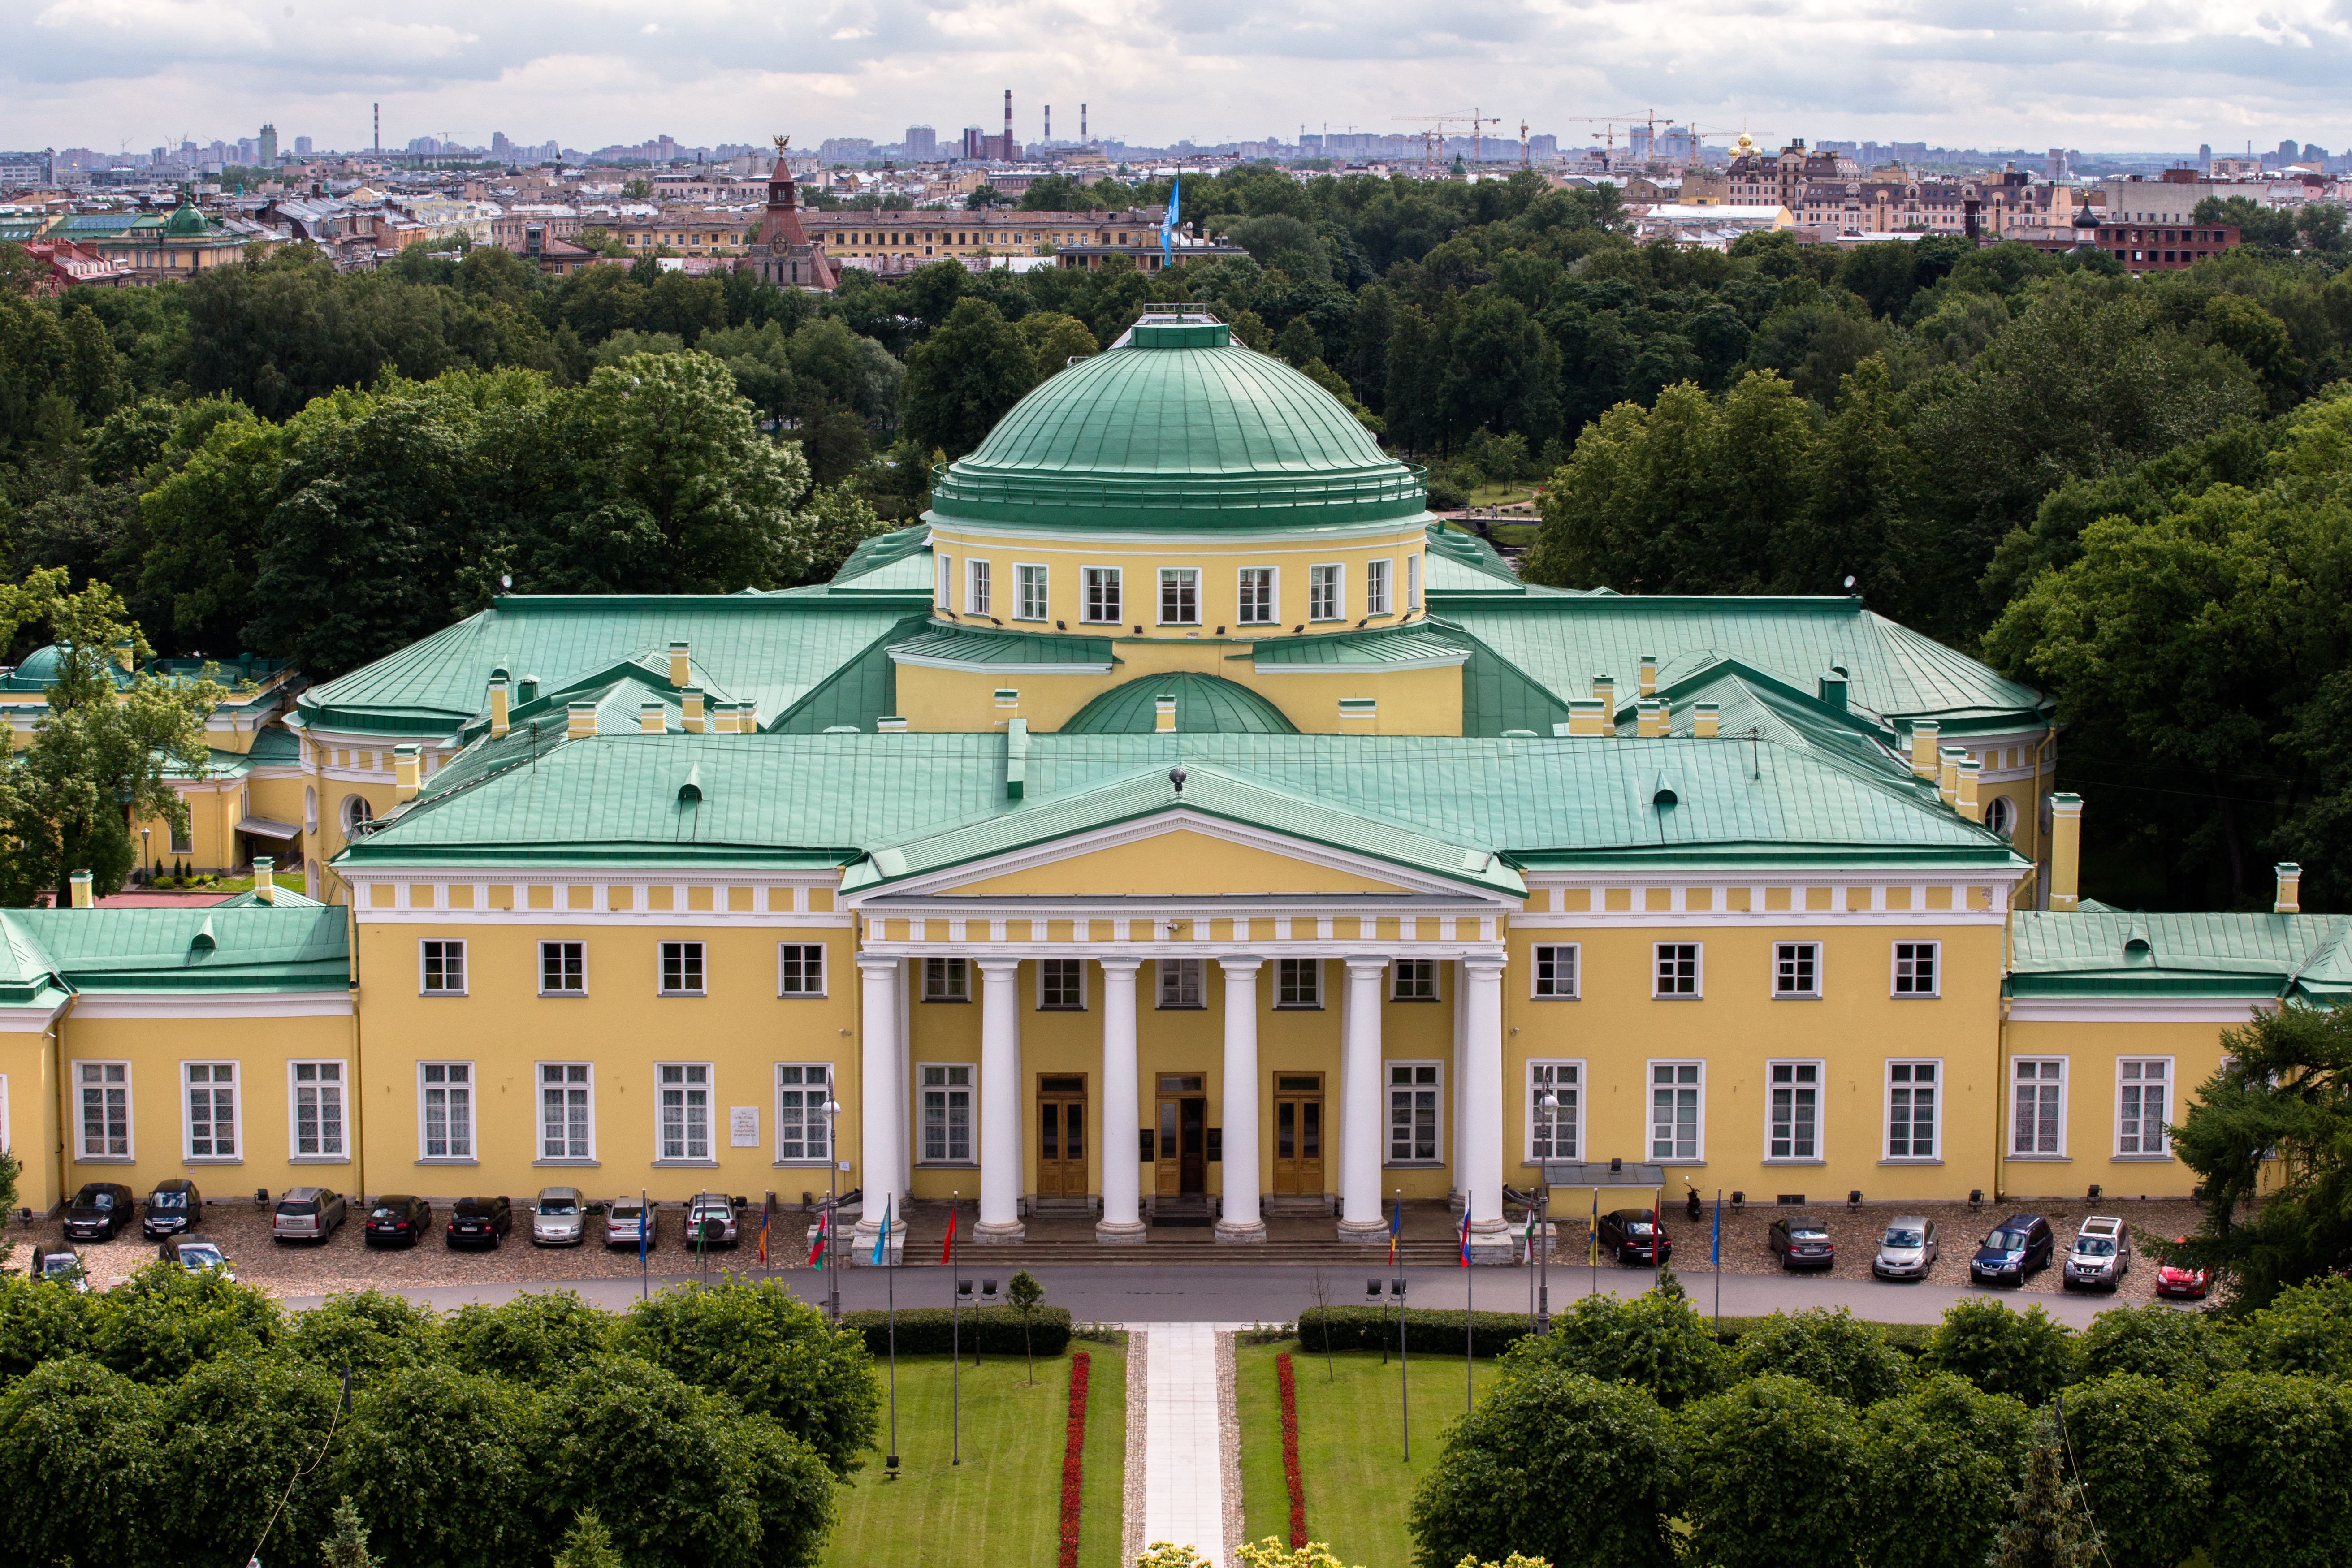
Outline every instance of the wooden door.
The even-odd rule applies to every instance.
[[[1155,1141],[1155,1194],[1174,1197],[1205,1193],[1205,1110],[1204,1079],[1202,1075],[1165,1074],[1158,1077],[1157,1134]]]
[[[1085,1075],[1040,1075],[1038,1101],[1037,1195],[1041,1198],[1083,1198],[1087,1195],[1087,1112]]]
[[[1274,1086],[1275,1148],[1272,1192],[1278,1196],[1319,1196],[1325,1192],[1322,1079],[1319,1074],[1276,1074]]]

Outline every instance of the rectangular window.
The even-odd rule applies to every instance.
[[[343,1063],[339,1060],[289,1062],[293,1156],[297,1159],[341,1159],[346,1157]]]
[[[1321,961],[1316,959],[1281,958],[1277,962],[1276,1006],[1283,1008],[1320,1008],[1323,1005],[1321,988]]]
[[[1814,1061],[1792,1062],[1769,1062],[1768,1160],[1811,1161],[1821,1158],[1820,1128],[1821,1063]]]
[[[1650,1121],[1652,1159],[1656,1160],[1695,1161],[1703,1157],[1702,1115],[1705,1064],[1696,1061],[1657,1061],[1650,1064],[1651,1095]]]
[[[1276,620],[1276,569],[1269,567],[1242,568],[1238,574],[1237,623],[1244,625],[1270,625]]]
[[[707,1161],[712,1159],[710,1136],[711,1065],[708,1063],[664,1063],[657,1066],[658,1143],[659,1158],[665,1161]]]
[[[1389,1065],[1389,1163],[1433,1163],[1440,1160],[1441,1066],[1433,1062],[1392,1062]]]
[[[419,1064],[422,1158],[428,1161],[446,1160],[471,1161],[475,1158],[473,1086],[470,1062],[427,1062]]]
[[[541,963],[540,991],[542,995],[584,995],[584,943],[580,942],[544,941],[539,944]]]
[[[1700,952],[1702,944],[1662,942],[1654,944],[1654,997],[1697,997],[1701,993]]]
[[[1579,995],[1579,944],[1543,944],[1534,947],[1533,995],[1538,998],[1573,999]]]
[[[1039,962],[1038,971],[1038,1006],[1040,1010],[1083,1010],[1086,1005],[1084,986],[1086,962],[1078,959],[1049,959]]]
[[[1159,574],[1160,601],[1159,619],[1162,625],[1200,625],[1198,571],[1192,568],[1161,568]]]
[[[592,1159],[592,1067],[586,1063],[541,1062],[538,1066],[540,1103],[541,1159],[551,1161],[584,1161]]]
[[[970,998],[968,961],[959,957],[929,956],[924,961],[924,979],[923,1000],[927,1002],[968,1002]]]
[[[1429,959],[1402,959],[1393,961],[1391,965],[1391,1000],[1402,1002],[1439,1001],[1437,976],[1439,961]]]
[[[922,1124],[921,1163],[970,1163],[972,1159],[973,1089],[972,1068],[964,1065],[923,1066],[919,1069]]]
[[[1199,1008],[1203,1006],[1202,981],[1202,961],[1198,959],[1160,959],[1156,962],[1159,984],[1158,1007],[1165,1009]]]
[[[952,610],[953,565],[951,557],[942,554],[935,558],[935,607],[943,610]]]
[[[1419,609],[1422,605],[1422,578],[1423,556],[1417,552],[1406,557],[1406,607],[1408,611]]]
[[[781,943],[779,947],[779,995],[785,997],[821,997],[825,994],[824,948],[821,943]]]
[[[424,994],[461,995],[466,992],[465,943],[461,941],[423,941],[421,944],[421,990]]]
[[[188,823],[171,825],[169,828],[170,850],[175,854],[188,854],[194,852],[192,818]]]
[[[967,611],[974,616],[985,616],[991,614],[991,563],[983,560],[971,560],[967,562]]]
[[[1367,563],[1364,613],[1368,616],[1387,615],[1390,611],[1390,598],[1392,562],[1387,559],[1375,559]]]
[[[1931,997],[1938,995],[1939,973],[1939,943],[1934,942],[1894,942],[1894,965],[1893,995]]]
[[[1783,942],[1775,944],[1774,996],[1787,998],[1816,998],[1820,996],[1819,973],[1820,944],[1812,942]]]
[[[2170,1058],[2128,1058],[2118,1062],[2117,1154],[2122,1155],[2157,1156],[2168,1154],[2168,1112]]]
[[[659,944],[660,972],[660,994],[704,994],[706,983],[704,943],[697,942],[664,942]]]
[[[1528,1125],[1530,1129],[1530,1160],[1579,1160],[1581,1147],[1581,1062],[1535,1060],[1528,1064]]]
[[[777,1162],[830,1162],[832,1157],[829,1123],[824,1110],[830,1089],[830,1068],[823,1064],[777,1064]]]
[[[2064,1058],[2016,1058],[2012,1063],[2013,1106],[2011,1155],[2062,1156],[2064,1152],[2063,1124]]]
[[[129,1159],[134,1154],[131,1138],[130,1066],[127,1062],[77,1062],[75,1077],[79,1093],[79,1157],[86,1159]]]
[[[239,1150],[236,1114],[236,1063],[192,1063],[184,1065],[187,1160],[236,1160]]]
[[[1048,568],[1043,564],[1016,566],[1017,594],[1015,618],[1028,620],[1042,621],[1048,618]]]
[[[1341,618],[1343,611],[1341,591],[1343,567],[1338,563],[1309,566],[1309,594],[1308,613],[1310,620],[1332,620]]]
[[[1939,1061],[1895,1061],[1888,1064],[1887,1139],[1885,1158],[1892,1160],[1925,1160],[1937,1158]]]
[[[1082,569],[1082,620],[1094,623],[1118,623],[1123,617],[1121,593],[1121,569],[1110,567],[1087,567]]]

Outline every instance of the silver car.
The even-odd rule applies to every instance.
[[[724,1194],[703,1193],[696,1195],[688,1205],[685,1235],[689,1247],[700,1238],[706,1245],[714,1244],[731,1247],[737,1244],[739,1235],[735,1211],[730,1199]],[[709,1222],[717,1222],[716,1233],[706,1234],[703,1228]]]
[[[1934,1222],[1920,1216],[1901,1216],[1889,1221],[1873,1261],[1873,1275],[1882,1279],[1925,1279],[1939,1257],[1939,1236]]]
[[[302,1240],[323,1244],[344,1221],[347,1212],[344,1199],[334,1191],[321,1187],[299,1186],[285,1191],[276,1207],[271,1226],[274,1242]]]
[[[2132,1264],[2132,1247],[2127,1227],[2118,1217],[2093,1215],[2084,1221],[2068,1254],[2061,1276],[2063,1285],[2069,1289],[2078,1286],[2116,1289]]]
[[[658,1228],[656,1209],[652,1203],[637,1198],[625,1197],[612,1201],[607,1208],[604,1231],[607,1247],[639,1247],[641,1239],[648,1251],[657,1243]]]
[[[567,1187],[542,1188],[536,1202],[531,1224],[530,1239],[534,1246],[578,1246],[584,1238],[583,1206],[579,1190]]]

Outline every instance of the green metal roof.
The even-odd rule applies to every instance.
[[[1462,663],[1467,650],[1465,640],[1425,620],[1413,625],[1351,631],[1274,637],[1256,644],[1252,652],[1227,657],[1251,659],[1256,666],[1334,667],[1406,667]]]
[[[1843,708],[1769,677],[1736,660],[1724,661],[1657,690],[1659,696],[1671,701],[1670,733],[1690,735],[1699,703],[1714,703],[1718,709],[1719,738],[1755,736],[1785,746],[1812,748],[1826,759],[1902,778],[1913,777],[1906,756],[1897,750],[1897,734],[1865,713]],[[1620,728],[1638,722],[1638,700],[1620,704],[1616,717]]]
[[[1060,729],[1062,733],[1105,734],[1141,734],[1157,732],[1157,698],[1171,694],[1176,700],[1175,725],[1178,733],[1238,733],[1296,734],[1296,726],[1268,700],[1239,683],[1196,672],[1175,672],[1132,680],[1094,698]]]
[[[2018,997],[2275,997],[2287,994],[2314,1002],[2336,1002],[2352,995],[2352,916],[2220,912],[2148,913],[2102,908],[2089,911],[2019,911],[2012,920],[2009,994]]]
[[[15,922],[10,913],[0,913],[0,1006],[53,1008],[70,995],[54,961],[24,928]]]
[[[863,540],[827,584],[813,587],[782,591],[790,594],[884,594],[929,599],[934,588],[927,524],[917,524]]]
[[[224,905],[190,908],[38,909],[8,910],[0,916],[11,930],[11,941],[30,942],[77,991],[282,990],[345,990],[350,984],[347,910],[306,900],[272,907]]]
[[[1079,667],[1105,672],[1122,661],[1117,657],[1111,637],[973,627],[933,620],[918,635],[890,645],[895,659],[932,661],[957,666],[1021,668],[1042,666]]]

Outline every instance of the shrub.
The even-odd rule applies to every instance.
[[[2136,1309],[2113,1309],[2101,1312],[2078,1341],[2079,1375],[2088,1381],[2123,1373],[2156,1378],[2183,1388],[2203,1389],[2244,1364],[2244,1350],[2207,1314],[2179,1311],[2160,1303],[2151,1302]]]
[[[2114,1372],[2066,1392],[2063,1401],[2064,1432],[2076,1475],[2087,1490],[2112,1568],[2173,1568],[2204,1535],[2209,1493],[2198,1400],[2194,1392],[2136,1372]],[[2111,1311],[2105,1318],[2137,1315]]]
[[[1399,1313],[1393,1309],[1349,1306],[1309,1308],[1299,1315],[1298,1329],[1302,1349],[1316,1354],[1331,1350],[1395,1351],[1399,1341]],[[1464,1312],[1457,1310],[1407,1308],[1402,1314],[1406,1351],[1414,1355],[1463,1355],[1465,1342]],[[1517,1341],[1529,1337],[1529,1322],[1523,1313],[1477,1312],[1469,1333],[1469,1351],[1475,1357],[1489,1358],[1502,1354]]]
[[[1879,1402],[1862,1415],[1864,1465],[1871,1501],[1864,1516],[1870,1531],[1861,1559],[1876,1568],[1980,1568],[2001,1522],[2002,1504],[2025,1447],[2031,1417],[2022,1403],[2010,1396],[1988,1395],[1950,1373],[1928,1373],[1899,1397]]]
[[[290,1315],[280,1342],[295,1356],[332,1373],[348,1370],[362,1377],[432,1362],[439,1354],[441,1321],[432,1310],[386,1291],[373,1289],[333,1295],[315,1308]]]
[[[0,1379],[20,1377],[44,1363],[82,1349],[88,1333],[89,1296],[20,1276],[0,1277]]]
[[[896,1348],[900,1355],[950,1354],[952,1338],[964,1354],[1009,1355],[1024,1353],[1024,1327],[1020,1315],[1008,1306],[956,1310],[952,1335],[950,1309],[899,1309],[896,1314]],[[1033,1309],[1029,1328],[1036,1352],[1054,1356],[1066,1351],[1074,1330],[1068,1309],[1043,1306]],[[870,1356],[880,1357],[889,1352],[889,1315],[877,1310],[843,1312],[842,1329],[860,1334]]]
[[[332,1491],[317,1471],[296,1481],[286,1510],[272,1525],[271,1515],[290,1482],[316,1458],[333,1424],[341,1389],[336,1378],[305,1363],[277,1355],[232,1355],[204,1362],[158,1393],[162,1476],[205,1478],[203,1486],[165,1485],[149,1504],[161,1561],[195,1563],[215,1554],[224,1542],[239,1549],[257,1546],[263,1560],[312,1561],[320,1556]]]
[[[1719,1568],[1783,1568],[1796,1564],[1852,1564],[1855,1560],[1864,1517],[1864,1433],[1850,1406],[1802,1380],[1769,1373],[1690,1405],[1679,1417],[1685,1463],[1683,1515],[1698,1558]]]
[[[1732,1361],[1716,1342],[1706,1323],[1679,1292],[1650,1292],[1630,1301],[1601,1295],[1586,1296],[1554,1319],[1549,1337],[1524,1342],[1506,1363],[1503,1375],[1511,1377],[1521,1365],[1542,1365],[1582,1373],[1607,1382],[1633,1383],[1645,1389],[1666,1409],[1677,1409],[1689,1401],[1714,1392],[1727,1381]]]
[[[1854,1405],[1869,1405],[1900,1394],[1910,1371],[1910,1360],[1890,1345],[1876,1326],[1855,1321],[1846,1308],[1772,1314],[1742,1336],[1738,1344],[1738,1365],[1743,1377],[1776,1373],[1799,1377]]]
[[[505,1381],[432,1364],[394,1372],[359,1390],[335,1447],[328,1495],[350,1496],[369,1527],[372,1541],[391,1562],[418,1568],[500,1568],[545,1556],[536,1513],[519,1502],[546,1490],[546,1479],[530,1461],[539,1396]]]
[[[2352,1562],[2352,1407],[2342,1386],[2315,1377],[2239,1373],[2224,1379],[2200,1401],[2210,1504],[2206,1513],[2212,1542],[2233,1561],[2295,1568]]]
[[[542,1384],[562,1380],[580,1364],[609,1351],[615,1333],[614,1315],[584,1302],[571,1290],[520,1293],[498,1305],[467,1304],[457,1309],[444,1322],[443,1338],[450,1362],[460,1370]]]
[[[146,1265],[123,1284],[90,1298],[89,1343],[92,1353],[116,1370],[142,1382],[157,1383],[173,1380],[197,1363],[225,1354],[262,1351],[274,1343],[282,1327],[279,1308],[253,1287],[232,1283],[218,1271],[195,1273],[161,1260]]]
[[[754,1562],[761,1533],[759,1511],[746,1478],[737,1468],[729,1429],[737,1414],[729,1402],[686,1383],[669,1372],[632,1357],[606,1356],[579,1369],[546,1403],[544,1462],[537,1467],[560,1513],[593,1508],[623,1562],[648,1568],[747,1568]]]
[[[83,1355],[69,1355],[40,1364],[0,1394],[0,1562],[14,1563],[131,1563],[143,1561],[152,1534],[152,1500],[157,1493],[156,1393]]]
[[[2268,1372],[2305,1372],[2341,1379],[2352,1375],[2352,1279],[2330,1278],[2282,1290],[2272,1303],[2252,1314],[2242,1333],[2246,1362],[2251,1370]]]
[[[1921,1359],[1928,1369],[1955,1373],[1989,1393],[2011,1394],[2037,1405],[2074,1379],[2075,1347],[2071,1331],[2050,1318],[2038,1303],[2021,1315],[1996,1300],[1977,1299],[1960,1301],[1948,1310]]]

